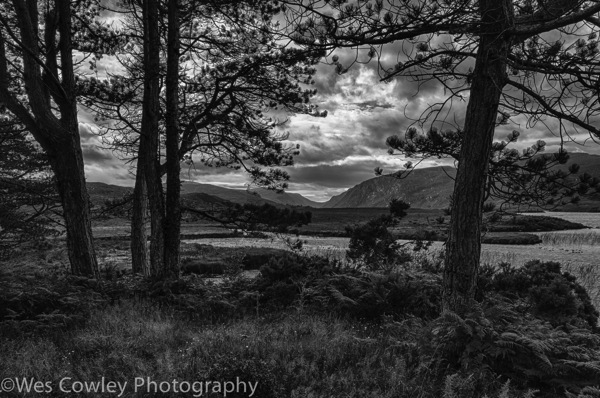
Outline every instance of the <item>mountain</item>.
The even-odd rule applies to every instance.
[[[270,201],[284,205],[289,206],[298,206],[318,208],[324,204],[320,202],[316,202],[306,198],[300,194],[294,193],[283,192],[279,193],[275,191],[266,189],[256,189],[251,192],[256,192],[263,198]]]
[[[403,200],[411,204],[414,208],[435,209],[448,207],[449,198],[453,191],[454,183],[451,177],[455,177],[456,171],[453,167],[433,167],[429,168],[415,169],[405,177],[400,179],[392,175],[377,177],[365,181],[332,198],[323,204],[322,208],[354,208],[387,207],[390,201],[395,198]],[[583,153],[571,153],[568,164],[559,168],[566,170],[573,163],[580,165],[579,176],[586,172],[600,178],[600,156]],[[569,204],[560,208],[566,211],[595,211],[600,209],[600,194],[594,193],[583,197],[578,205]]]
[[[251,203],[261,205],[265,203],[278,206],[307,206],[315,208],[383,208],[388,206],[390,201],[395,198],[409,202],[414,208],[433,209],[447,208],[449,199],[453,191],[453,178],[457,170],[451,167],[416,168],[404,178],[397,178],[393,175],[382,176],[367,180],[330,199],[324,203],[314,202],[297,193],[278,193],[266,189],[244,190],[230,189],[208,184],[202,184],[188,181],[182,182],[182,199],[189,199],[200,205],[222,204],[226,201],[237,203]],[[122,197],[131,192],[132,188],[93,182],[88,184],[88,190],[93,203],[102,205],[105,199]],[[580,166],[579,174],[587,173],[600,178],[600,156],[581,153],[572,153],[568,164],[560,167],[565,169],[574,162]],[[583,197],[578,205],[567,204],[560,210],[573,211],[600,211],[600,193],[594,193]]]
[[[415,169],[405,177],[399,179],[394,175],[389,175],[372,178],[361,183],[341,194],[333,197],[323,204],[322,208],[354,208],[387,207],[392,199],[397,198],[409,203],[415,208],[436,209],[447,207],[448,199],[452,192],[454,183],[450,176],[455,176],[455,169],[451,167],[433,167],[431,168]]]
[[[267,203],[273,205],[278,203],[261,197],[258,192],[243,190],[230,189],[208,184],[202,184],[188,181],[182,182],[181,192],[183,198],[187,195],[200,193],[212,196],[231,202],[243,204],[248,203],[259,205]]]

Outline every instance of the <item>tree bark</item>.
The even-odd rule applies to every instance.
[[[471,308],[475,295],[481,251],[481,236],[482,210],[488,162],[497,118],[500,97],[507,78],[506,57],[509,51],[511,39],[503,34],[513,23],[514,19],[511,0],[480,0],[479,5],[483,32],[480,37],[477,56],[472,78],[469,102],[466,113],[463,138],[453,196],[452,213],[446,245],[443,290],[443,310],[463,314]]]
[[[179,274],[181,217],[180,194],[180,169],[179,146],[178,106],[179,100],[178,95],[179,73],[179,35],[178,0],[168,0],[168,25],[166,87],[166,165],[167,183],[166,202],[164,267],[166,272],[169,276],[177,278]]]
[[[137,163],[136,180],[133,196],[132,214],[131,223],[131,239],[130,243],[132,258],[132,268],[133,272],[149,276],[150,272],[148,262],[148,258],[146,221],[148,199],[147,198],[147,192],[144,168],[145,166],[144,160],[140,157],[145,151],[140,147]],[[143,139],[140,136],[140,141]]]
[[[45,148],[49,156],[50,163],[56,178],[58,192],[61,199],[66,232],[68,255],[71,266],[71,272],[76,275],[80,275],[98,278],[98,267],[92,235],[88,194],[85,181],[83,160],[78,131],[72,128],[68,137],[64,137],[64,144],[57,148]]]
[[[143,155],[146,157],[144,169],[148,196],[148,206],[150,214],[151,233],[150,246],[150,274],[154,277],[161,277],[164,273],[164,202],[162,184],[160,172],[159,144],[160,78],[160,49],[158,0],[143,0],[144,47],[144,86],[142,120],[141,127],[142,133],[147,141],[146,153]]]

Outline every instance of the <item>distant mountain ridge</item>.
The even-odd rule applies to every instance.
[[[258,205],[267,204],[278,206],[289,206],[320,207],[322,203],[312,201],[299,194],[283,192],[279,193],[271,190],[263,189],[247,190],[231,189],[209,184],[204,184],[187,181],[182,182],[181,193],[183,201],[187,199],[197,204],[225,204],[229,202],[242,204],[249,203]],[[131,193],[133,188],[97,182],[87,182],[88,192],[92,203],[98,205],[102,205],[105,200],[119,198]]]
[[[377,177],[364,181],[325,202],[317,202],[310,200],[299,194],[286,192],[280,193],[270,190],[263,189],[243,190],[231,189],[209,184],[204,184],[187,181],[182,182],[182,199],[191,199],[196,203],[204,203],[208,204],[232,202],[236,203],[269,204],[279,206],[298,206],[318,208],[386,208],[392,199],[400,199],[410,203],[413,208],[432,209],[439,209],[447,207],[454,187],[455,168],[447,166],[445,167],[417,168],[401,178],[394,174]],[[132,191],[132,188],[94,182],[87,185],[90,197],[94,203],[102,203],[106,199],[120,197]],[[593,176],[600,177],[600,156],[581,153],[572,153],[568,164],[575,163],[580,166],[579,174],[588,173]],[[567,205],[561,209],[569,211],[580,211],[600,209],[600,194],[596,193],[583,197],[579,205]]]

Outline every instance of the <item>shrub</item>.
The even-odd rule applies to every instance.
[[[392,199],[389,204],[389,208],[390,214],[394,217],[398,218],[402,218],[406,216],[407,212],[406,211],[410,208],[410,204],[404,201],[397,199]]]
[[[415,316],[425,319],[433,319],[439,315],[441,306],[441,276],[424,273],[404,270],[383,275],[355,272],[346,272],[333,275],[320,281],[315,293],[324,304],[338,313],[369,321],[378,320],[387,315],[397,319],[402,319],[408,316]]]
[[[266,264],[273,258],[278,258],[287,255],[288,252],[280,249],[263,248],[248,249],[244,255],[243,259],[241,261],[243,265],[245,270],[259,270],[262,266]]]
[[[223,260],[209,260],[189,258],[184,258],[181,262],[181,270],[183,274],[211,275],[223,275],[228,266],[227,262]]]
[[[387,214],[376,219],[368,221],[365,225],[346,226],[346,232],[350,238],[349,247],[347,251],[347,258],[352,261],[365,264],[369,268],[378,268],[387,264],[400,264],[405,263],[410,260],[410,256],[402,246],[396,242],[396,237],[387,229],[394,224],[393,218]]]
[[[46,333],[50,331],[58,331],[82,324],[87,320],[92,309],[110,300],[97,281],[78,276],[52,276],[46,275],[44,279],[3,280],[0,284],[0,326],[5,334],[16,333],[20,334],[41,333]]]
[[[302,280],[307,280],[313,281],[321,278],[339,268],[339,264],[327,258],[318,256],[304,256],[293,253],[287,253],[279,257],[271,258],[268,263],[261,267],[260,271],[261,275],[258,283],[261,294],[261,303],[277,307],[286,307],[292,304],[298,298],[299,290],[299,282]]]
[[[600,368],[597,364],[600,359],[600,353],[597,348],[600,343],[600,336],[587,330],[556,327],[523,311],[527,306],[520,300],[510,301],[505,298],[493,296],[462,317],[454,313],[446,312],[428,326],[421,341],[421,360],[431,368],[447,374],[459,371],[472,375],[473,383],[469,388],[472,397],[479,397],[499,387],[498,383],[511,379],[519,389],[538,389],[543,397],[563,397],[566,391],[577,392],[586,386],[592,386],[600,383]]]
[[[281,281],[290,281],[311,275],[323,275],[331,272],[339,267],[338,263],[325,257],[317,256],[304,256],[292,253],[287,253],[278,257],[273,257],[263,266],[260,269],[262,279],[266,282]]]
[[[526,263],[522,268],[516,268],[506,264],[501,264],[498,272],[491,279],[487,274],[487,281],[481,281],[488,287],[508,298],[527,300],[532,306],[531,311],[534,315],[549,322],[554,326],[569,325],[596,330],[599,315],[585,289],[578,283],[573,275],[561,272],[560,264],[556,262],[543,262],[537,260]]]

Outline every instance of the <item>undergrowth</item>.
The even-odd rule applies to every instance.
[[[462,316],[440,311],[442,273],[439,259],[413,254],[411,261],[403,261],[396,267],[349,268],[332,259],[287,253],[264,260],[259,277],[250,279],[233,272],[214,284],[193,273],[175,281],[156,282],[128,274],[99,281],[71,277],[57,270],[33,274],[5,273],[0,280],[0,377],[27,377],[56,382],[66,376],[79,380],[96,380],[101,377],[120,382],[146,376],[154,380],[233,380],[237,377],[260,383],[256,397],[391,397],[443,398],[597,397],[600,383],[600,337],[597,333],[598,314],[585,290],[571,274],[563,272],[559,264],[536,261],[516,269],[508,264],[481,268],[478,301],[471,312]],[[141,396],[129,391],[126,396]]]

